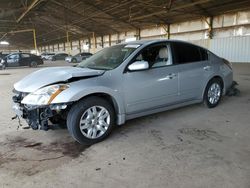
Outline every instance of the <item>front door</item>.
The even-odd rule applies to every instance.
[[[172,65],[172,61],[170,53],[170,47],[165,43],[161,43],[156,45],[150,46],[140,52],[133,61],[138,61],[143,60],[149,62],[149,69],[141,71],[128,71],[123,74],[124,86],[124,96],[126,107],[126,113],[131,114],[138,113],[147,110],[151,110],[173,104],[178,101],[178,79],[179,73],[178,66]]]
[[[7,65],[9,67],[14,67],[19,66],[19,58],[20,60],[19,54],[12,54],[6,57]]]
[[[20,54],[21,56],[20,62],[20,66],[29,66],[31,62],[31,58],[30,54],[26,53]]]

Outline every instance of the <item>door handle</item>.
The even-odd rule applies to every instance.
[[[207,71],[208,70],[210,70],[211,66],[206,66],[202,68]]]
[[[165,77],[168,79],[172,79],[176,77],[176,74],[172,73],[169,74]]]

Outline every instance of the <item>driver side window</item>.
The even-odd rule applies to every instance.
[[[162,44],[158,44],[147,47],[142,50],[136,57],[135,61],[141,61],[143,60],[148,62],[149,63],[149,67],[152,68],[167,66],[172,64],[169,53],[169,49],[166,43],[160,43]]]

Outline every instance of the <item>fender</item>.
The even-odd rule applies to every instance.
[[[99,85],[97,86],[95,81],[95,85],[94,88],[92,84],[81,84],[83,83],[80,81],[69,84],[71,89],[65,90],[58,95],[52,102],[51,104],[66,103],[72,102],[76,102],[83,98],[84,97],[92,94],[101,93],[109,95],[112,99],[115,104],[115,107],[118,113],[117,114],[125,117],[125,107],[123,101],[122,96],[118,89],[113,89]],[[120,121],[121,120],[117,120],[120,122],[117,124],[121,124]]]
[[[225,83],[224,78],[222,74],[214,74],[210,75],[206,81],[206,85],[205,83],[204,86],[202,90],[202,100],[204,95],[208,82],[215,77],[220,77],[222,79],[223,85],[225,85]],[[223,95],[225,95],[226,90],[224,86],[223,88]]]

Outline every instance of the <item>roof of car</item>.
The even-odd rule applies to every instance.
[[[144,40],[138,40],[129,42],[125,42],[122,44],[147,44],[157,42],[165,42],[163,41],[170,42],[178,42],[189,43],[190,45],[190,42],[180,40],[170,39],[148,39]]]
[[[189,44],[205,49],[204,47],[197,45],[187,41],[172,39],[148,39],[144,40],[139,40],[128,42],[121,43],[124,44],[140,45],[146,45],[159,42],[172,42],[185,43]]]

